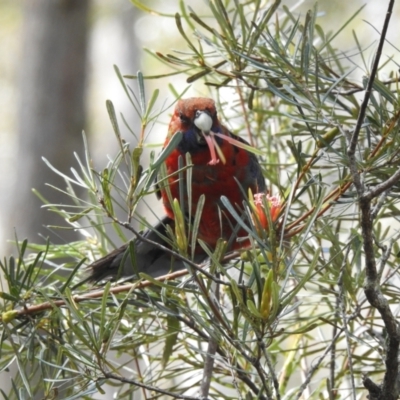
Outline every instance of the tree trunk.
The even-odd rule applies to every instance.
[[[42,202],[30,191],[33,187],[51,202],[58,203],[66,201],[66,197],[44,184],[49,184],[64,188],[64,182],[44,164],[41,157],[45,157],[57,169],[66,172],[75,164],[73,152],[82,148],[81,134],[85,123],[85,78],[87,54],[89,0],[26,0],[24,6],[23,49],[20,70],[20,97],[18,115],[18,137],[17,180],[11,200],[10,226],[16,230],[19,239],[26,237],[37,242],[39,232],[57,242],[57,237],[44,227],[44,225],[65,225],[62,219],[55,214],[41,208]],[[71,240],[75,233],[62,231],[62,241]],[[11,231],[5,236],[12,237]]]

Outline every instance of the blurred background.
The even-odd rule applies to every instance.
[[[83,153],[82,130],[86,132],[94,168],[99,171],[105,167],[108,155],[112,157],[118,150],[105,105],[107,98],[113,101],[117,114],[123,113],[132,130],[138,132],[140,127],[137,117],[122,88],[113,67],[117,65],[123,74],[135,74],[140,69],[144,75],[156,75],[170,72],[169,68],[150,55],[151,51],[169,52],[173,49],[184,49],[185,45],[176,28],[173,16],[181,7],[179,0],[156,0],[143,2],[143,8],[155,9],[159,14],[149,13],[137,8],[128,0],[27,0],[23,1],[1,0],[0,5],[0,49],[2,56],[0,60],[0,102],[1,106],[0,137],[0,254],[7,255],[13,252],[13,245],[8,242],[17,236],[35,242],[43,242],[48,236],[53,241],[66,242],[79,237],[73,230],[51,230],[47,225],[65,225],[61,218],[41,207],[42,203],[31,191],[36,188],[49,202],[58,204],[65,201],[65,196],[45,184],[65,188],[63,181],[41,160],[43,156],[57,169],[69,175],[71,167],[77,167],[74,151],[81,157]],[[320,0],[318,4],[319,22],[326,31],[338,29],[349,16],[365,5],[354,21],[338,36],[334,44],[350,54],[356,54],[357,50],[352,33],[354,29],[363,47],[369,48],[366,54],[373,54],[386,10],[386,3],[371,1]],[[148,94],[155,88],[160,88],[159,107],[174,100],[167,83],[172,83],[179,92],[186,88],[185,76],[177,75],[172,78],[145,81]],[[283,0],[281,7],[286,6],[303,18],[308,9],[314,6],[314,0],[301,1]],[[162,116],[147,141],[162,144],[169,116],[167,112]],[[189,89],[187,96],[209,93],[200,80]],[[207,11],[207,2],[191,1],[182,2],[200,13]],[[395,44],[398,36],[393,23],[388,38]],[[126,141],[135,141],[134,137],[121,124]],[[132,80],[128,83],[135,90],[136,82]],[[360,80],[366,71],[358,71]],[[397,6],[393,20],[400,13]],[[364,61],[370,66],[371,56]]]
[[[168,52],[186,48],[175,25],[174,14],[179,11],[182,3],[195,9],[200,15],[207,10],[207,1],[144,0],[142,9],[135,8],[129,0],[1,0],[0,5],[0,194],[0,254],[1,258],[17,252],[10,240],[27,238],[32,242],[43,242],[48,236],[54,242],[64,243],[81,238],[78,231],[49,229],[48,225],[65,225],[61,218],[41,207],[42,203],[32,192],[33,187],[50,202],[59,204],[66,201],[66,197],[46,184],[61,188],[65,187],[63,180],[42,161],[43,156],[57,169],[68,175],[78,166],[74,153],[83,157],[82,131],[86,131],[94,169],[100,171],[105,167],[109,156],[113,158],[119,149],[104,105],[107,98],[113,101],[117,114],[122,113],[133,131],[139,133],[140,123],[119,82],[113,66],[117,65],[122,74],[136,74],[140,69],[145,76],[165,74],[172,70],[151,56],[150,51]],[[318,2],[319,22],[325,31],[336,30],[353,14],[365,5],[356,18],[337,37],[333,44],[345,53],[355,56],[358,52],[353,35],[353,29],[365,51],[365,64],[370,67],[386,12],[387,2],[369,0],[365,1],[322,0]],[[188,87],[185,75],[176,75],[170,78],[145,81],[148,95],[157,87],[160,91],[157,108],[170,104],[174,97],[168,86],[171,82],[179,93]],[[149,134],[148,142],[161,145],[164,139],[171,110],[167,110]],[[304,1],[282,0],[281,7],[287,6],[303,20],[308,9],[316,3],[310,0]],[[388,60],[391,46],[396,46],[399,37],[393,21],[387,37],[389,42],[382,62]],[[186,96],[209,94],[200,80],[187,91]],[[121,124],[123,137],[134,145],[135,137]],[[356,70],[354,78],[361,82],[366,70]],[[149,202],[153,210],[162,209],[153,197]],[[400,8],[398,4],[392,17],[395,21],[400,15]],[[144,12],[145,7],[156,10],[159,14]],[[136,82],[132,80],[128,84],[136,91]]]

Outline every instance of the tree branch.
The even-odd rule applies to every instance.
[[[385,181],[375,186],[367,192],[362,195],[362,197],[366,200],[371,200],[386,191],[392,188],[400,179],[400,169],[398,169],[392,176]]]
[[[360,178],[360,174],[357,165],[357,161],[355,157],[355,151],[358,144],[359,135],[369,101],[373,83],[377,72],[382,51],[394,3],[394,0],[390,0],[379,43],[364,98],[361,107],[354,133],[350,139],[347,154],[349,158],[349,166],[352,176],[354,185],[359,196],[359,205],[361,213],[361,226],[365,259],[365,266],[366,278],[364,287],[364,291],[367,299],[370,304],[377,309],[381,316],[387,331],[388,339],[386,357],[385,361],[386,369],[382,386],[371,385],[372,381],[368,378],[363,381],[365,386],[369,392],[371,398],[375,398],[379,400],[394,400],[398,398],[397,377],[398,379],[398,354],[400,342],[400,333],[396,319],[392,313],[387,299],[383,296],[380,285],[380,277],[378,272],[375,258],[373,232],[373,219],[371,213],[371,200],[392,187],[400,178],[400,170],[395,173],[392,177],[367,192]]]
[[[380,39],[378,47],[376,52],[374,61],[368,82],[367,86],[361,106],[355,129],[352,136],[348,150],[348,155],[354,155],[358,141],[359,134],[362,126],[372,90],[373,85],[379,65],[380,59],[385,41],[388,28],[394,4],[394,0],[390,0]]]

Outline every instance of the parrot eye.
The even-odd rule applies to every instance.
[[[182,123],[186,123],[184,124],[190,123],[190,118],[189,118],[182,113],[179,113],[179,117]]]

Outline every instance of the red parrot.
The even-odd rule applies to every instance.
[[[168,195],[167,185],[173,199],[180,199],[180,185],[186,184],[186,172],[179,174],[179,158],[184,162],[186,153],[190,153],[192,170],[191,189],[191,215],[194,216],[200,196],[204,194],[205,200],[198,231],[198,238],[204,241],[213,250],[219,238],[229,240],[236,229],[236,237],[247,236],[242,229],[237,230],[237,222],[221,202],[221,196],[227,197],[232,205],[237,208],[239,215],[243,208],[243,202],[250,188],[253,193],[264,192],[266,188],[260,165],[255,155],[245,149],[247,142],[232,133],[219,121],[214,101],[208,98],[187,98],[177,102],[169,127],[164,147],[168,144],[172,137],[178,132],[182,132],[182,138],[165,160],[167,178],[159,187],[159,195],[162,199],[167,216],[155,227],[144,234],[146,238],[168,247],[167,242],[163,239],[167,237],[166,225],[174,225],[174,214]],[[135,246],[135,270],[129,257],[125,257],[126,261],[122,267],[120,265],[128,244],[114,251],[91,265],[91,280],[98,281],[106,278],[131,277],[137,272],[144,272],[153,276],[160,276],[171,271],[185,268],[181,260],[172,260],[170,255],[153,245],[137,239],[133,242]],[[200,247],[196,249],[195,262],[201,262],[207,257]],[[232,240],[230,250],[244,247],[248,242]],[[181,208],[188,213],[187,195]]]

